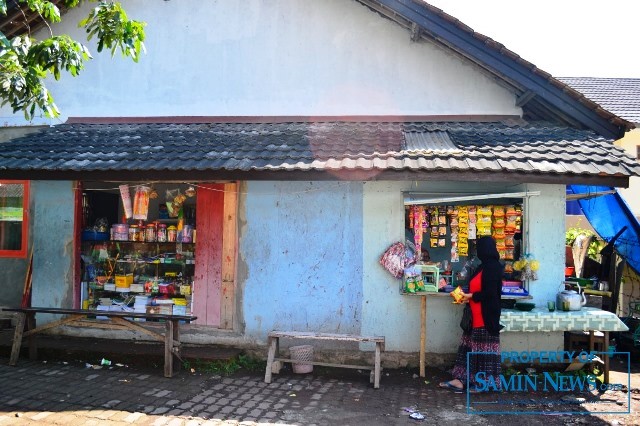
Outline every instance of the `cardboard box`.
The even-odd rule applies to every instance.
[[[115,286],[118,287],[130,287],[133,282],[133,274],[128,274],[124,275],[116,275],[115,278]]]

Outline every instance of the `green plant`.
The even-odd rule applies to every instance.
[[[40,110],[46,117],[55,118],[61,114],[45,84],[49,75],[58,81],[61,77],[61,72],[66,72],[75,77],[84,69],[85,62],[93,58],[86,46],[66,35],[54,35],[51,23],[61,22],[62,16],[59,4],[71,9],[85,3],[78,0],[53,1],[49,0],[14,0],[8,10],[8,0],[0,0],[0,19],[19,11],[22,14],[13,16],[15,23],[27,29],[26,34],[19,34],[9,37],[0,30],[0,106],[9,105],[14,112],[22,111],[27,120],[31,120]],[[129,19],[119,2],[108,1],[88,0],[98,3],[78,25],[86,30],[88,39],[97,38],[97,51],[110,50],[113,56],[118,49],[124,57],[131,57],[136,63],[144,51],[145,23]],[[32,38],[30,28],[43,21],[49,30],[49,36],[39,40]],[[21,23],[20,16],[25,20]]]
[[[578,236],[582,234],[588,236],[592,236],[594,237],[591,241],[588,248],[587,256],[592,259],[597,261],[599,254],[602,249],[606,244],[596,233],[590,230],[577,227],[571,227],[566,230],[565,237],[565,242],[567,246],[572,246]]]
[[[182,366],[187,370],[192,370],[202,372],[228,375],[232,374],[241,369],[243,369],[254,372],[257,371],[264,371],[266,364],[264,361],[252,358],[247,355],[241,354],[237,356],[237,357],[225,360],[203,360],[197,359],[194,361],[184,360]]]

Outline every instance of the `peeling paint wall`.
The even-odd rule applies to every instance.
[[[238,284],[243,295],[242,306],[247,336],[264,342],[268,331],[275,329],[326,332],[359,333],[362,321],[362,252],[362,182],[248,182],[242,208],[246,221],[240,231],[239,250],[240,262],[247,266],[245,272],[238,271]]]
[[[405,241],[402,191],[433,192],[453,194],[468,192],[486,193],[497,192],[541,191],[540,196],[530,198],[528,209],[530,250],[541,263],[540,279],[531,284],[530,289],[534,302],[542,306],[553,294],[553,300],[563,276],[564,260],[564,185],[524,185],[484,183],[427,182],[368,182],[364,184],[363,198],[364,220],[363,291],[362,332],[366,334],[385,335],[388,351],[414,352],[419,350],[420,332],[420,297],[399,295],[399,281],[395,279],[378,264],[379,257],[394,241]],[[458,306],[453,306],[448,298],[427,297],[427,353],[451,353],[456,352],[461,332],[459,325],[462,309]],[[523,341],[536,345],[548,343],[555,350],[559,339],[546,340],[537,336],[517,336],[523,333],[514,333],[504,340],[518,345]]]

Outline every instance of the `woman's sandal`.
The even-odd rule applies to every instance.
[[[441,382],[440,384],[439,382],[439,387],[445,389],[451,390],[455,393],[462,393],[464,392],[464,388],[460,388],[454,385],[449,382]]]

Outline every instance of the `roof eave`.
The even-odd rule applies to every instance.
[[[427,171],[363,169],[336,169],[332,170],[295,170],[291,171],[251,170],[246,171],[232,170],[103,170],[87,171],[65,170],[0,170],[0,179],[21,179],[53,181],[58,180],[71,180],[124,182],[131,181],[289,181],[412,181],[422,180],[437,181],[460,181],[526,183],[599,185],[626,188],[629,184],[629,176],[594,175],[508,172],[484,171],[437,170]]]

